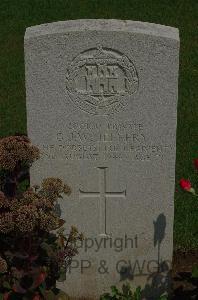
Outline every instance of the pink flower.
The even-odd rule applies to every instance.
[[[189,180],[185,180],[183,177],[180,181],[180,186],[183,190],[188,191],[191,189],[191,182]]]

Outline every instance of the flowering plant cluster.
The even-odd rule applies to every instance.
[[[189,179],[185,179],[184,178],[180,179],[180,186],[183,190],[191,193],[195,196],[198,196],[198,193],[197,195],[194,188],[193,188],[191,183]],[[194,162],[195,169],[197,169],[198,171],[198,159],[194,159],[193,163]]]
[[[26,136],[13,136],[0,139],[0,184],[1,188],[0,193],[0,299],[32,299],[36,300],[47,299],[55,299],[58,292],[56,288],[56,280],[63,280],[67,267],[71,262],[73,256],[77,254],[76,241],[84,239],[81,233],[73,226],[68,235],[65,234],[63,226],[65,222],[57,213],[55,208],[58,203],[58,199],[64,194],[69,196],[71,192],[70,187],[62,182],[60,178],[48,178],[43,180],[40,186],[34,186],[22,192],[19,188],[20,183],[27,179],[28,169],[35,160],[39,158],[39,152],[38,148],[32,145]],[[60,295],[58,299],[63,299]]]
[[[192,186],[192,185],[189,179],[185,179],[183,178],[181,179],[180,180],[180,186],[183,190],[192,194],[196,197],[198,197],[198,195],[195,190]],[[195,265],[192,270],[192,278],[197,279],[198,279],[198,265]],[[194,166],[197,171],[198,169],[198,160],[197,158],[193,160]]]

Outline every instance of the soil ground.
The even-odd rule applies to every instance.
[[[198,248],[197,250],[185,252],[181,251],[177,251],[174,253],[173,266],[172,277],[173,275],[173,283],[174,295],[172,299],[175,300],[189,300],[193,299],[198,300],[198,279],[192,279],[191,276],[192,269],[194,265],[198,265]]]

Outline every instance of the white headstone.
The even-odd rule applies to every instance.
[[[153,299],[169,288],[169,272],[171,265],[173,246],[173,228],[176,140],[177,101],[179,54],[179,34],[176,28],[149,23],[115,20],[75,20],[41,25],[28,28],[25,35],[25,52],[28,134],[34,144],[42,150],[42,157],[31,170],[31,182],[39,184],[44,177],[59,177],[72,187],[73,192],[70,198],[61,203],[62,217],[66,219],[66,226],[75,225],[87,236],[82,245],[78,244],[80,254],[75,257],[67,276],[66,282],[60,285],[70,296],[98,298],[101,293],[109,291],[111,285],[121,286],[127,280],[134,287],[141,284],[144,290],[145,297]]]

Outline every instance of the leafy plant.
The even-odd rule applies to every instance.
[[[141,300],[142,298],[142,291],[140,286],[136,288],[134,292],[133,293],[130,286],[127,282],[126,284],[123,284],[121,291],[115,286],[111,286],[111,293],[103,293],[105,294],[101,295],[100,300]],[[164,294],[158,299],[161,300],[168,300],[167,296]]]
[[[181,180],[180,178],[180,186],[185,192],[189,192],[190,193],[194,195],[192,196],[198,197],[198,194],[196,193],[194,188],[193,188],[191,183],[189,179],[186,179],[182,178]],[[198,170],[198,159],[194,159],[194,165],[196,170]]]
[[[161,295],[159,299],[160,300],[168,300],[168,299],[167,295]]]
[[[140,300],[141,298],[141,288],[139,287],[137,287],[135,291],[133,293],[129,284],[127,283],[128,284],[123,284],[121,292],[116,286],[111,286],[111,293],[107,293],[103,294],[100,298],[100,300],[111,300],[109,299],[116,300]]]
[[[58,294],[60,299],[65,299],[56,288],[56,280],[65,280],[64,275],[68,266],[71,262],[73,256],[77,254],[76,241],[83,239],[82,234],[79,234],[76,228],[72,227],[68,235],[65,234],[65,230],[63,226],[65,222],[56,212],[57,201],[62,198],[63,194],[70,196],[71,189],[58,178],[48,178],[43,180],[40,186],[34,186],[31,188],[26,188],[28,177],[28,170],[34,161],[39,158],[39,149],[32,145],[26,136],[13,136],[0,139],[0,236],[0,299],[6,300],[19,299],[27,300],[56,299]]]
[[[192,270],[192,278],[194,279],[198,279],[198,265],[195,265]]]
[[[194,197],[198,197],[198,195],[195,190],[192,186],[191,182],[189,181],[191,180],[187,180],[183,178],[181,179],[180,180],[180,187],[186,192],[187,192],[191,193]],[[192,270],[192,275],[190,276],[194,279],[198,279],[198,265],[194,266]],[[194,166],[197,171],[198,169],[198,159],[194,159]]]

